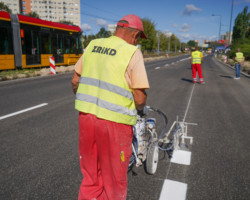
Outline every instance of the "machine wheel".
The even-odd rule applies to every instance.
[[[149,146],[147,153],[146,164],[146,171],[147,173],[152,175],[155,174],[156,170],[157,170],[158,160],[159,151],[158,147],[156,147],[152,142]]]

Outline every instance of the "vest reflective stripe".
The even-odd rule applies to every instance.
[[[237,52],[236,55],[236,57],[239,62],[243,61],[243,53],[239,52]],[[234,63],[239,63],[237,61]]]
[[[84,94],[77,93],[76,95],[76,99],[82,101],[84,101],[95,104],[100,107],[107,109],[111,111],[117,112],[121,114],[135,116],[137,115],[137,111],[135,110],[129,110],[128,108],[114,104],[111,103],[104,100],[100,99],[97,97]]]
[[[81,77],[79,83],[95,86],[100,88],[103,89],[113,92],[117,94],[125,97],[131,100],[134,100],[133,96],[131,92],[125,89],[115,85],[105,82],[100,80],[87,77]]]
[[[201,64],[201,57],[200,56],[201,52],[197,51],[193,52],[192,53],[192,64]]]

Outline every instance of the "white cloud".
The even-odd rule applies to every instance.
[[[164,34],[168,37],[172,35],[173,33],[168,30],[164,30],[163,33]]]
[[[237,1],[239,2],[234,1],[234,5],[237,5],[245,3],[250,3],[250,0],[243,0],[241,1]]]
[[[185,33],[181,33],[183,34],[178,34],[177,37],[181,39],[179,40],[186,42],[190,40],[202,40],[200,41],[207,40],[213,40],[211,41],[217,40],[218,36],[212,35],[214,36],[208,36],[193,34]]]
[[[106,23],[108,22],[102,19],[96,19],[96,23],[97,25],[102,27],[107,26],[108,23]]]
[[[82,30],[84,31],[88,31],[92,30],[92,27],[88,24],[82,24]]]
[[[172,24],[172,27],[176,28],[177,26],[178,28],[178,24],[174,24],[176,23]]]
[[[179,30],[178,28],[178,31],[183,32],[189,32],[192,27],[193,26],[188,25],[190,24],[184,23],[180,28]]]
[[[189,15],[189,16],[194,12],[200,12],[203,10],[199,8],[198,8],[191,4],[187,4],[189,5],[186,5],[185,9],[182,11],[182,15]]]

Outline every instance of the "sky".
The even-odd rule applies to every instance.
[[[128,14],[134,14],[143,19],[148,19],[155,24],[155,29],[165,33],[174,33],[182,42],[186,42],[190,40],[200,40],[201,42],[204,40],[217,40],[219,36],[219,31],[223,34],[229,31],[231,15],[231,8],[233,8],[231,29],[232,31],[235,19],[239,13],[243,11],[244,7],[248,5],[248,12],[250,12],[250,0],[127,0],[123,1],[117,0],[80,0],[81,18],[81,26],[84,35],[97,34],[102,26],[107,30],[108,24],[115,24],[124,16]],[[221,31],[219,30],[221,26]]]

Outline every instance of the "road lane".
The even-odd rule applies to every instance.
[[[167,155],[161,152],[157,173],[152,176],[145,173],[143,167],[137,168],[128,173],[128,200],[159,199],[164,181],[169,180],[179,182],[187,185],[187,199],[246,199],[249,195],[250,180],[248,171],[249,161],[249,139],[248,134],[249,130],[250,112],[249,102],[250,96],[250,79],[244,77],[239,81],[234,80],[234,71],[208,56],[204,59],[203,72],[206,84],[204,85],[196,84],[194,90],[192,82],[192,73],[189,59],[180,61],[164,59],[155,63],[151,62],[146,64],[151,88],[148,92],[148,104],[161,109],[169,116],[168,130],[176,118],[184,119],[188,122],[198,123],[198,126],[188,126],[188,134],[194,137],[194,144],[188,147],[192,153],[191,166],[171,163]],[[77,195],[82,176],[80,172],[78,161],[78,130],[77,113],[74,109],[74,99],[70,84],[71,74],[52,77],[18,81],[10,84],[0,84],[0,91],[2,95],[0,102],[0,116],[41,103],[48,102],[47,106],[12,117],[0,121],[0,156],[1,160],[0,173],[0,199],[77,199]],[[187,108],[192,90],[193,94],[187,113]]]

